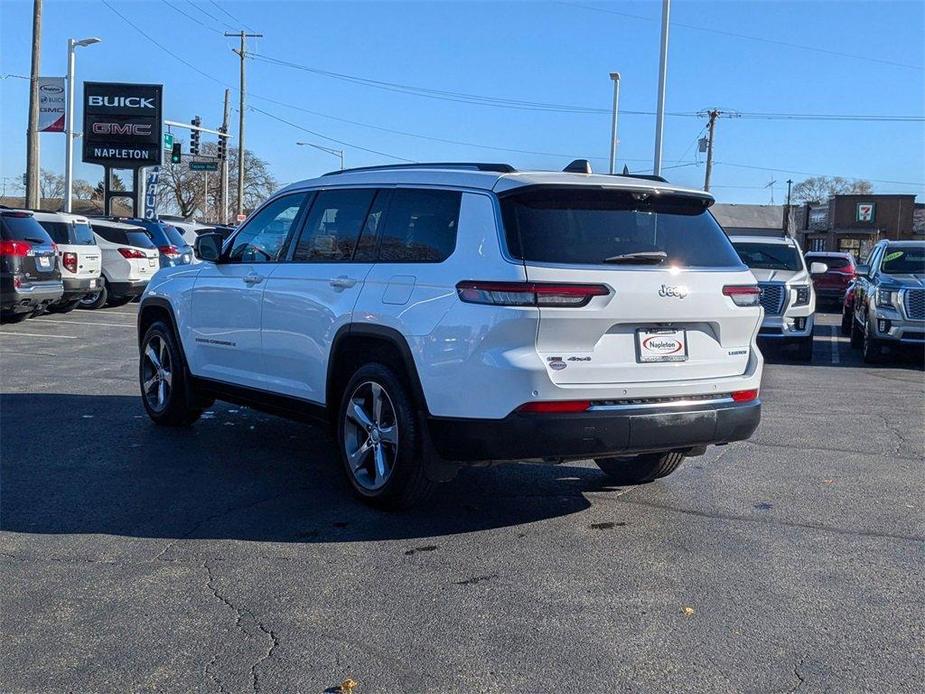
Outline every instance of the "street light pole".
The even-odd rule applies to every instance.
[[[75,136],[74,130],[75,94],[75,79],[76,47],[88,46],[102,41],[98,38],[92,37],[83,40],[68,39],[67,79],[66,77],[68,90],[67,94],[66,117],[66,132],[65,199],[65,212],[72,213],[73,169],[73,143]]]
[[[308,146],[328,153],[339,157],[340,163],[340,170],[344,170],[344,150],[340,150],[323,146],[308,142],[300,142],[295,143],[299,146]]]
[[[610,76],[614,84],[612,116],[611,141],[610,158],[610,175],[615,174],[618,143],[618,139],[617,135],[618,129],[618,111],[620,82],[621,76],[619,72],[611,72]]]
[[[669,29],[670,0],[663,0],[662,11],[661,38],[658,95],[654,161],[653,173],[661,176],[663,130],[664,126],[664,113],[666,92],[667,72]]]

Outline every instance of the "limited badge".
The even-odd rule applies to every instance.
[[[561,357],[549,357],[547,360],[548,364],[551,369],[556,371],[560,371],[566,368],[567,364],[563,361]]]

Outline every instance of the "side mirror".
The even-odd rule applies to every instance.
[[[856,275],[863,277],[869,277],[870,266],[866,264],[860,264],[856,266]]]
[[[200,234],[195,240],[194,251],[196,257],[201,260],[216,263],[221,261],[223,239],[221,234],[214,232]]]
[[[828,269],[828,265],[824,263],[818,262],[812,262],[809,269],[811,275],[824,274]]]

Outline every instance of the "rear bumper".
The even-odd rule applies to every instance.
[[[144,291],[148,284],[149,280],[147,278],[142,280],[134,280],[114,282],[107,282],[107,288],[110,296],[115,297],[133,297],[141,295]]]
[[[71,279],[65,278],[63,281],[63,291],[62,300],[71,301],[83,298],[88,295],[94,295],[98,293],[102,287],[102,282],[101,278],[79,278]]]
[[[35,282],[28,286],[14,287],[3,284],[2,295],[0,295],[0,305],[5,312],[20,313],[30,312],[42,308],[59,300],[63,293],[63,283],[59,280],[46,282]]]
[[[675,450],[748,439],[760,423],[761,402],[757,400],[748,403],[702,404],[682,407],[662,406],[654,408],[634,407],[569,414],[528,414],[514,413],[500,420],[429,417],[428,423],[433,445],[442,458],[453,461],[517,460],[534,459],[577,459],[609,455],[628,455],[645,452]]]

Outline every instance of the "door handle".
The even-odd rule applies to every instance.
[[[245,284],[252,285],[257,284],[263,281],[264,277],[253,272],[252,272],[242,278]]]
[[[357,282],[357,280],[346,276],[338,276],[338,277],[331,279],[329,283],[331,287],[344,289],[353,287]]]

